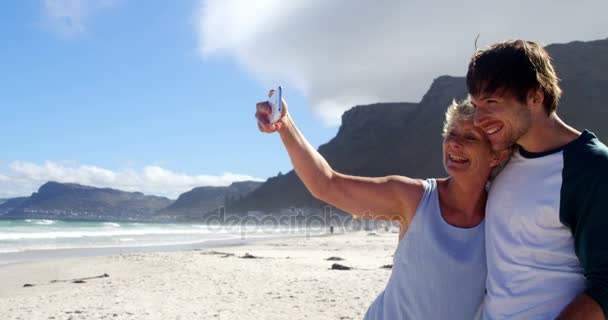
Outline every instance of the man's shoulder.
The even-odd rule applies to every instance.
[[[595,216],[595,209],[605,213],[608,208],[608,198],[606,194],[608,190],[608,148],[591,132],[586,130],[575,140],[566,146],[563,151],[564,165],[562,173],[562,183],[560,205],[560,220],[565,225],[571,228],[572,232],[584,230],[577,226],[579,220],[592,214],[601,221],[608,218],[604,213]]]
[[[564,148],[564,158],[566,166],[578,168],[587,171],[592,171],[602,175],[608,174],[608,147],[599,140],[592,132],[585,130],[575,141]]]

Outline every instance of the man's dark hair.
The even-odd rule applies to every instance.
[[[559,80],[551,62],[551,58],[543,47],[533,41],[511,40],[493,44],[489,48],[476,50],[470,61],[466,78],[469,93],[475,97],[484,94],[503,93],[512,94],[518,101],[525,104],[530,90],[541,89],[544,93],[544,107],[548,114],[556,110],[561,94],[561,90],[558,85]]]

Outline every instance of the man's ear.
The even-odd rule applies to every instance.
[[[534,107],[540,107],[544,109],[544,92],[542,89],[538,88],[537,89],[533,89],[529,90],[527,100],[528,98],[528,104]]]
[[[490,167],[495,167],[502,164],[509,158],[511,154],[511,150],[509,149],[505,149],[505,150],[494,152],[494,156],[490,164]]]

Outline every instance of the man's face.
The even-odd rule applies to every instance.
[[[527,105],[520,102],[511,94],[498,91],[491,94],[482,94],[478,96],[471,96],[471,101],[475,107],[474,125],[478,127],[485,133],[492,144],[492,150],[499,151],[509,148],[520,140],[523,135],[530,129],[531,123],[531,113],[530,109]]]

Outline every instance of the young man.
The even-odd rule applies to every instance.
[[[505,168],[492,184],[486,207],[486,251],[488,267],[487,294],[484,305],[484,319],[605,319],[608,314],[608,149],[589,131],[580,132],[564,123],[555,113],[561,94],[556,74],[546,50],[534,42],[515,40],[495,44],[486,49],[476,51],[470,62],[467,77],[467,86],[473,103],[476,107],[475,124],[487,134],[495,150],[500,150],[517,144],[518,148]]]

